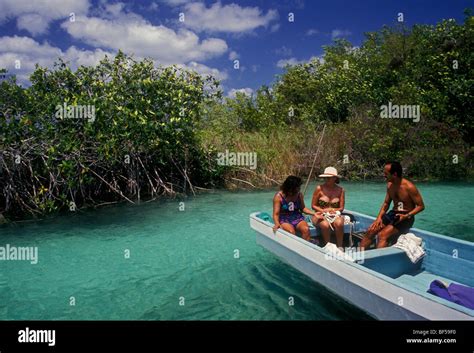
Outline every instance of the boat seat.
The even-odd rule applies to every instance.
[[[417,289],[421,292],[427,292],[429,288],[431,283],[435,280],[439,280],[447,284],[455,283],[464,285],[466,284],[456,282],[451,279],[437,275],[438,274],[433,274],[425,270],[421,270],[417,272],[412,274],[404,274],[397,278],[396,281],[401,283],[411,288]]]
[[[405,274],[412,274],[417,272],[420,270],[423,259],[414,265],[403,250],[395,247],[386,247],[388,248],[377,249],[364,251],[363,262],[359,263],[365,267],[395,279]]]

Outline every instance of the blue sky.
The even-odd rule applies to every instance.
[[[345,37],[356,47],[362,43],[365,32],[378,30],[384,25],[396,24],[398,13],[403,13],[405,23],[410,26],[414,24],[434,24],[442,19],[453,18],[461,22],[464,17],[463,10],[468,7],[474,8],[472,0],[333,0],[329,1],[307,0],[261,0],[217,1],[153,0],[131,1],[91,0],[0,0],[0,66],[17,75],[21,83],[26,84],[35,64],[51,67],[57,57],[64,57],[73,67],[96,64],[105,54],[114,55],[119,49],[138,58],[150,57],[158,64],[175,64],[193,69],[203,74],[212,74],[219,78],[226,93],[230,95],[239,90],[251,93],[264,84],[269,85],[274,81],[275,75],[283,72],[284,65],[306,61],[323,54],[322,46],[330,44],[336,37]],[[289,21],[289,13],[294,14],[294,22]],[[239,60],[239,69],[234,68],[235,60]]]

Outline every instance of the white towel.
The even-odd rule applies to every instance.
[[[349,255],[339,249],[335,244],[331,243],[327,243],[323,248],[323,249],[326,253],[325,258],[328,259],[333,259],[346,260],[351,262],[355,262],[355,259],[353,258]]]
[[[422,242],[422,239],[416,236],[412,233],[406,233],[408,234],[403,234],[398,237],[397,243],[393,246],[401,249],[405,251],[412,263],[416,263],[425,256],[425,252],[421,246]]]
[[[351,218],[347,215],[343,215],[344,219],[344,225],[348,225],[351,224]]]
[[[341,216],[341,215],[340,211],[337,211],[334,213],[325,212],[322,214],[325,219],[329,224],[331,229],[334,230],[334,228],[332,225],[332,224],[337,218]]]

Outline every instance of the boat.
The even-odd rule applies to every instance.
[[[431,294],[428,290],[433,280],[440,280],[448,284],[453,282],[474,288],[474,243],[414,228],[409,231],[421,238],[425,256],[414,264],[403,250],[392,246],[379,249],[370,249],[362,252],[362,257],[351,257],[356,261],[334,256],[328,256],[326,249],[281,229],[273,232],[273,221],[271,216],[263,211],[250,214],[250,227],[256,231],[256,242],[287,263],[345,300],[362,309],[375,319],[382,320],[474,320],[474,310]],[[345,237],[349,236],[353,246],[357,246],[357,234],[361,234],[376,218],[352,211],[344,211],[351,214],[352,220],[351,225],[345,225]],[[316,230],[309,222],[312,239],[317,236]]]

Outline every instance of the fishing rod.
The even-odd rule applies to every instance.
[[[308,177],[306,181],[305,186],[303,191],[303,195],[305,195],[307,187],[311,178],[315,163],[319,154],[320,148],[323,138],[325,132],[326,124],[324,124],[322,132],[320,136],[316,153],[314,157],[311,169]]]

